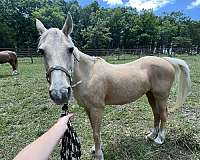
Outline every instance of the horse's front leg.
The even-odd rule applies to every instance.
[[[11,62],[9,62],[12,67],[13,70],[12,75],[17,75],[18,74],[17,69],[15,62],[9,61]]]
[[[95,158],[95,160],[104,160],[103,154],[101,146],[101,142],[100,131],[101,126],[102,118],[104,107],[93,107],[91,108],[87,111],[91,124],[93,131],[93,136],[95,145],[94,146],[95,150],[94,154]]]

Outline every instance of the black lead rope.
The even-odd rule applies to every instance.
[[[79,139],[76,133],[76,132],[72,126],[70,120],[67,125],[68,127],[68,129],[66,130],[62,139],[62,145],[60,153],[61,157],[61,160],[80,160],[81,154],[81,147]],[[66,116],[68,113],[68,104],[64,104],[64,107],[63,105],[62,110],[65,112],[61,114],[61,117]]]

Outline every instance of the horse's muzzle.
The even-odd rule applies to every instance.
[[[51,98],[56,104],[61,105],[67,103],[68,103],[68,102],[70,98],[71,93],[71,89],[70,87],[68,88],[62,88],[59,90],[53,89],[49,91],[49,94]]]

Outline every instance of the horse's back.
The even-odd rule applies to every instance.
[[[170,78],[175,74],[175,70],[173,66],[166,60],[162,58],[154,56],[147,56],[143,57],[131,62],[123,64],[108,64],[102,67],[97,66],[98,70],[101,70],[106,73],[107,71],[109,75],[116,74],[117,76],[121,76],[121,75],[125,77],[134,76],[140,75],[142,72],[142,75],[147,74],[149,78],[150,77],[154,77],[161,78],[161,79],[165,77],[164,74],[165,75]],[[162,77],[163,75],[164,77]]]
[[[16,52],[7,50],[5,51],[1,51],[0,54],[1,56],[5,56],[10,54],[11,56],[11,54],[16,55]]]
[[[8,62],[12,59],[15,59],[16,57],[16,53],[12,51],[1,51],[0,54],[0,63],[4,63]]]
[[[109,64],[103,61],[96,65],[94,72],[95,75],[99,76],[100,81],[104,81],[104,88],[106,88],[106,95],[105,100],[107,104],[119,104],[128,103],[137,99],[149,91],[152,91],[156,93],[160,94],[160,92],[165,92],[166,90],[170,90],[172,84],[174,80],[175,71],[173,67],[170,63],[163,59],[158,57],[150,56],[146,56],[148,57],[143,57],[135,61],[128,63],[124,64],[116,65]]]

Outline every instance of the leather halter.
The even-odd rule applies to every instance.
[[[56,70],[60,70],[60,71],[64,72],[69,79],[70,83],[70,86],[72,84],[72,80],[71,75],[68,70],[63,67],[59,66],[53,66],[49,68],[46,74],[46,78],[49,83],[50,83],[50,76],[52,72]]]
[[[65,73],[66,75],[69,79],[70,83],[70,87],[73,87],[71,88],[75,87],[81,83],[82,83],[82,81],[78,81],[78,82],[72,85],[72,78],[70,72],[68,70],[61,66],[54,66],[50,67],[46,73],[46,78],[49,84],[50,82],[50,78],[51,72],[56,71],[54,70],[59,70]],[[75,59],[75,61],[79,62],[79,60],[74,53],[73,51],[72,53]]]

